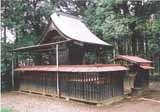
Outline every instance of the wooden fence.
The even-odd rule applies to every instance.
[[[119,96],[123,95],[123,90],[124,92],[123,85],[123,80],[125,72],[121,72],[116,72],[96,73],[72,73],[68,73],[60,72],[59,75],[59,81],[60,97],[64,97],[73,98],[80,100],[85,100],[93,102],[102,101],[115,96]],[[54,72],[24,72],[19,74],[20,80],[20,90],[38,93],[49,95],[56,95],[57,91],[56,92],[57,88],[56,73]]]

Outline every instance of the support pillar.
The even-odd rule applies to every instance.
[[[59,75],[58,70],[59,64],[59,60],[58,56],[59,58],[58,51],[59,48],[57,47],[59,47],[57,43],[56,45],[56,63],[57,73],[56,78],[57,76],[57,96],[60,97],[59,84]]]

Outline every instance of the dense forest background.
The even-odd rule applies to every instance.
[[[9,74],[11,67],[11,54],[10,50],[22,46],[32,45],[37,43],[41,37],[43,33],[44,29],[47,24],[49,16],[55,11],[59,11],[73,15],[78,16],[83,19],[83,22],[99,37],[105,41],[112,44],[114,48],[113,53],[114,56],[121,54],[136,55],[150,59],[153,59],[155,54],[160,51],[160,1],[154,0],[1,0],[1,46],[2,49],[1,54],[1,71],[2,75]],[[8,41],[8,37],[7,35],[8,31],[12,33],[15,37],[15,41],[13,42]],[[105,53],[103,53],[103,57],[105,58]],[[158,64],[160,62],[154,61]]]

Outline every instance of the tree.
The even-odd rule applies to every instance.
[[[92,4],[94,0],[58,0],[55,2],[55,0],[50,0],[54,3],[55,3],[54,8],[57,12],[58,11],[62,12],[76,16],[79,16],[84,13],[84,10],[86,10],[88,6]]]
[[[3,0],[1,1],[2,13],[2,20],[1,25],[4,30],[4,32],[1,39],[2,50],[1,69],[2,76],[4,73],[5,77],[7,74],[7,76],[11,74],[11,55],[13,55],[9,51],[16,47],[25,46],[29,45],[34,44],[40,39],[44,28],[47,23],[47,19],[52,12],[53,10],[53,4],[52,4],[47,0]],[[14,43],[8,43],[6,42],[7,38],[6,33],[7,30],[6,29],[10,30],[13,34],[15,34],[16,39]]]
[[[154,19],[152,23],[152,29],[151,31],[151,26],[149,22],[150,20],[150,16],[159,14],[160,8],[160,2],[158,1],[148,1],[144,2],[140,1],[117,0],[116,0],[101,0],[96,3],[88,8],[88,9],[85,13],[86,20],[92,31],[94,32],[100,37],[104,40],[110,42],[114,45],[117,54],[125,54],[145,56],[151,57],[150,56],[148,52],[152,52],[150,45],[152,45],[157,46],[157,47],[152,47],[156,49],[157,49],[158,43],[154,42],[157,38],[159,33],[159,22],[158,24],[159,19]],[[152,30],[154,29],[153,28],[158,30]]]

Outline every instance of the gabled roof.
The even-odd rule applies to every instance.
[[[114,59],[117,60],[123,60],[128,61],[132,63],[138,63],[136,64],[141,63],[152,63],[152,61],[148,60],[145,59],[137,56],[121,55],[119,55],[119,56]]]
[[[92,33],[80,19],[76,18],[76,17],[61,13],[56,12],[51,15],[51,19],[54,25],[60,34],[64,34],[61,36],[65,36],[66,38],[82,42],[87,43],[100,45],[111,46],[109,43],[107,43],[100,39]]]

